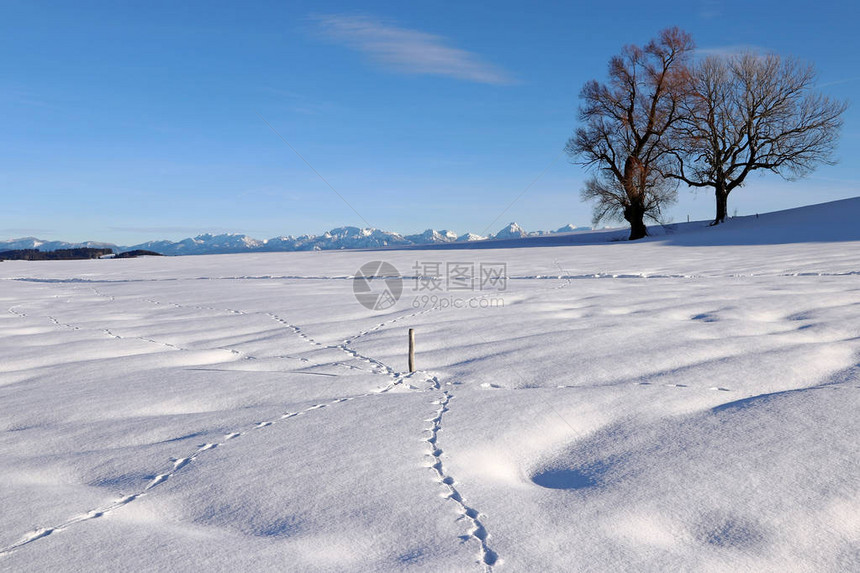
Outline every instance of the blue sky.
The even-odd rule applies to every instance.
[[[585,80],[605,78],[608,59],[628,43],[645,43],[663,27],[678,25],[691,33],[702,51],[755,47],[815,62],[824,92],[849,101],[860,87],[860,36],[855,32],[860,10],[851,2],[649,2],[557,2],[539,6],[526,2],[365,2],[360,4],[313,2],[2,2],[0,6],[0,239],[31,235],[49,239],[102,240],[126,244],[161,238],[178,239],[204,232],[243,232],[262,239],[284,234],[318,233],[340,225],[371,226],[408,233],[432,227],[475,232],[496,231],[512,220],[531,230],[590,224],[590,207],[578,199],[585,172],[559,153],[576,125],[577,96]],[[860,111],[855,104],[848,110],[836,167],[824,167],[801,182],[784,183],[776,176],[755,177],[730,197],[729,211],[747,214],[860,195]],[[713,197],[681,188],[679,203],[668,213],[675,221],[712,217]],[[266,125],[267,121],[355,208],[355,213]]]

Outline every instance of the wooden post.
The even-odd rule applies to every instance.
[[[409,351],[408,362],[409,372],[411,373],[415,371],[415,338],[414,329],[410,327],[409,332]]]

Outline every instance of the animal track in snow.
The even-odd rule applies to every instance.
[[[433,470],[435,478],[446,490],[445,497],[455,503],[461,516],[458,520],[465,520],[469,526],[467,534],[459,537],[464,541],[474,540],[478,542],[480,547],[479,562],[484,567],[485,573],[491,573],[493,566],[500,562],[497,553],[490,548],[488,544],[489,535],[481,519],[481,514],[475,509],[466,504],[462,496],[455,486],[456,482],[452,476],[448,475],[445,471],[442,459],[443,450],[439,446],[439,433],[442,428],[442,420],[444,415],[448,410],[448,405],[453,396],[448,391],[444,391],[439,399],[432,403],[440,405],[435,416],[427,421],[432,424],[430,428],[426,430],[430,435],[424,440],[428,445],[430,451],[427,455],[432,458],[432,463],[429,467]]]
[[[7,311],[12,314],[20,318],[24,318],[28,316],[27,314],[21,311],[15,310],[19,307],[23,305],[15,305],[13,306],[8,308]]]
[[[322,343],[305,333],[301,327],[291,323],[274,313],[268,311],[265,315],[274,320],[314,347],[320,349],[340,350],[354,358],[369,364],[374,372],[386,375],[393,379],[392,383],[378,392],[386,392],[401,382],[403,375],[381,361],[360,353],[349,346],[349,341],[356,339],[358,335],[340,344],[328,345]],[[160,305],[167,304],[179,308],[195,308],[201,310],[218,311],[212,307],[182,305],[178,303],[169,302],[165,303],[150,298],[142,300],[150,303]],[[334,365],[354,370],[366,370],[344,362],[333,362]],[[256,357],[235,349],[223,348],[241,356],[245,359],[255,359]],[[223,308],[223,312],[240,315],[248,315],[246,311],[230,308]],[[388,321],[376,326],[379,328],[393,321]],[[300,358],[304,362],[311,362],[304,358]],[[426,311],[422,311],[409,316],[420,314]],[[319,363],[315,366],[324,366]]]
[[[302,328],[287,321],[275,313],[265,313],[271,318],[276,321],[313,346],[322,349],[339,350],[353,358],[364,362],[371,365],[377,373],[390,377],[392,381],[389,385],[377,392],[381,393],[385,393],[395,386],[401,383],[406,376],[396,371],[385,363],[377,359],[364,355],[352,348],[346,343],[342,343],[333,345],[326,345],[319,342],[305,333]],[[346,363],[335,363],[348,367]]]
[[[149,491],[165,482],[177,472],[199,456],[203,452],[215,448],[218,444],[208,443],[199,446],[193,454],[187,457],[173,460],[170,469],[153,477],[145,487],[130,495],[123,496],[107,505],[73,517],[53,527],[41,528],[24,535],[21,540],[7,547],[0,549],[0,558],[14,551],[33,542],[58,532],[64,531],[69,527],[78,523],[102,517],[146,495]]]
[[[96,295],[101,297],[106,298],[111,302],[113,302],[116,300],[114,296],[103,293],[96,288],[94,287],[90,287],[90,288]]]
[[[70,324],[61,322],[56,318],[52,316],[46,316],[54,325],[66,328],[71,330],[78,331],[82,328]]]
[[[350,347],[347,342],[333,345],[327,345],[320,342],[305,333],[301,327],[291,323],[274,313],[268,311],[266,315],[291,331],[306,342],[319,349],[340,350],[353,358],[369,364],[373,372],[388,376],[392,381],[386,386],[378,390],[377,393],[385,393],[401,383],[408,376],[398,372],[380,360],[364,355]],[[183,305],[171,302],[163,303],[154,299],[142,299],[153,304],[168,304],[178,308],[194,308],[202,310],[219,310],[212,307],[194,306]],[[343,362],[334,362],[333,365],[355,370],[364,370],[366,369]],[[241,315],[248,315],[245,311],[225,307],[224,312]],[[223,348],[237,354],[242,355],[244,359],[255,359],[255,357],[234,349]],[[311,363],[306,359],[301,357],[301,361]],[[317,366],[324,366],[318,363],[312,363]],[[434,382],[438,386],[438,379]]]
[[[168,343],[144,337],[134,336],[124,336],[117,334],[108,328],[99,328],[82,327],[61,321],[56,317],[52,315],[44,315],[50,322],[56,326],[75,331],[92,330],[98,330],[110,337],[120,340],[130,339],[137,340],[166,347],[175,350],[187,350],[187,349]],[[16,311],[14,307],[10,307],[9,312],[21,317],[27,317],[28,315],[24,313]],[[115,301],[114,297],[102,293],[93,287],[92,289],[98,295],[110,299],[110,301]],[[55,299],[59,296],[55,294]]]
[[[362,337],[378,331],[387,326],[409,318],[413,318],[437,309],[434,307],[430,307],[416,312],[399,316],[380,323],[369,329],[360,331],[358,334],[344,340],[343,344],[347,345],[352,343]]]
[[[235,431],[224,434],[223,441],[206,443],[196,448],[190,455],[171,459],[170,466],[164,470],[154,475],[143,488],[133,494],[123,496],[107,505],[73,517],[53,527],[40,528],[26,534],[17,542],[4,548],[0,548],[0,558],[26,545],[55,533],[60,532],[75,524],[104,516],[146,495],[151,495],[151,491],[171,479],[178,472],[193,462],[203,453],[225,445],[247,434],[247,431]],[[280,422],[306,415],[312,411],[324,409],[328,406],[377,395],[381,391],[372,391],[353,396],[339,397],[325,402],[315,403],[297,412],[287,412],[280,415],[275,419],[255,423],[250,428],[258,430],[272,426]]]
[[[108,329],[101,329],[108,335],[118,339],[135,339],[167,347],[175,350],[190,351],[191,349],[186,348],[176,345],[148,338],[135,336],[128,337],[117,335]],[[168,301],[164,302],[149,298],[142,298],[143,301],[151,304],[163,306],[171,306],[175,308],[192,308],[207,311],[219,311],[213,307],[193,305],[185,305],[178,303]],[[215,349],[219,350],[223,350],[239,356],[246,360],[255,359],[256,357],[248,355],[240,350],[224,347]],[[98,295],[107,298],[112,302],[116,300],[113,296],[102,293],[93,287],[90,288]],[[224,309],[224,311],[233,314],[247,314],[242,311],[231,309]]]
[[[0,558],[24,546],[55,533],[60,532],[75,524],[104,516],[146,495],[151,495],[152,491],[168,481],[198,458],[204,452],[233,441],[248,433],[244,431],[234,431],[224,435],[223,442],[202,444],[190,455],[171,459],[170,466],[155,475],[138,491],[130,495],[123,496],[107,505],[73,517],[53,527],[41,528],[26,534],[16,543],[4,548],[0,548]],[[258,422],[250,427],[253,429],[262,429],[283,421],[337,404],[386,392],[414,374],[401,375],[383,362],[362,354],[343,343],[336,345],[323,345],[305,334],[300,327],[288,323],[276,315],[269,314],[273,319],[277,320],[314,346],[329,349],[338,349],[354,358],[371,364],[377,372],[392,379],[386,387],[355,396],[341,397],[322,403],[316,403],[300,411],[284,413],[274,420]],[[453,486],[453,479],[443,482],[451,491],[450,497],[461,506],[463,517],[473,525],[468,537],[473,537],[481,542],[483,563],[489,568],[496,560],[495,554],[486,547],[486,533],[475,511],[465,505]],[[440,381],[434,376],[426,375],[427,380],[435,388],[440,388]],[[107,335],[117,339],[126,338],[108,329],[100,329]],[[51,321],[57,325],[75,329],[80,328],[64,324],[52,316]],[[149,342],[181,349],[172,345],[149,339],[133,337]],[[11,307],[8,312],[22,317],[27,315]],[[230,309],[232,314],[246,314],[241,311]],[[145,299],[150,303],[160,305],[159,301]],[[433,433],[435,439],[437,428]],[[114,301],[114,297],[106,297]]]
[[[68,323],[62,322],[57,318],[50,315],[45,316],[53,325],[75,331],[90,330],[98,330],[104,333],[105,335],[118,340],[137,340],[161,346],[175,350],[185,351],[189,350],[179,346],[169,343],[149,338],[137,336],[124,336],[117,334],[108,328],[91,328],[81,327]]]

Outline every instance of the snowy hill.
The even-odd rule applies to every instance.
[[[657,239],[680,245],[748,245],[851,241],[860,240],[860,197],[774,212],[733,218],[725,224],[715,228],[689,223],[677,224],[670,236]]]
[[[697,221],[664,225],[652,225],[648,227],[649,237],[636,242],[642,243],[659,242],[677,245],[698,246],[785,244],[811,242],[860,241],[860,197],[853,198],[769,213],[731,218],[722,225],[711,227],[708,221]],[[439,250],[446,249],[497,249],[583,245],[625,242],[630,232],[625,228],[611,228],[598,230],[576,229],[572,231],[564,227],[553,233],[526,233],[515,224],[511,224],[499,233],[479,243],[469,244],[443,244],[419,246],[414,248]]]

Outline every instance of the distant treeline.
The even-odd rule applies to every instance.
[[[4,251],[0,252],[0,260],[27,260],[31,261],[50,260],[71,260],[96,259],[108,255],[113,255],[113,250],[109,248],[74,248],[51,251],[41,251],[37,249],[28,249]],[[163,256],[158,253],[144,250],[133,250],[115,255],[115,258],[132,258],[140,256]]]
[[[133,258],[143,256],[163,256],[163,254],[152,251],[139,249],[123,252],[116,255],[115,258]]]

